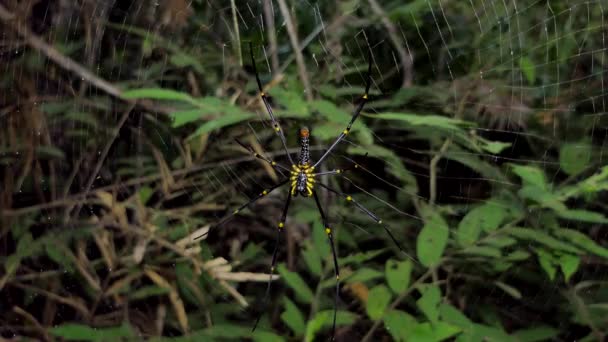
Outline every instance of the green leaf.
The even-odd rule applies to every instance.
[[[577,221],[593,223],[608,223],[608,218],[602,214],[597,212],[582,210],[574,210],[569,209],[565,210],[560,210],[556,212],[559,216],[565,219],[573,220]]]
[[[534,327],[532,328],[519,330],[513,333],[513,337],[520,342],[529,342],[546,341],[555,340],[560,331],[550,327],[544,326],[540,326],[538,327]]]
[[[482,230],[488,232],[492,231],[498,228],[507,215],[506,210],[500,206],[492,203],[487,203],[470,211],[461,221],[458,227],[456,234],[457,241],[463,246],[467,246],[471,245],[477,241]]]
[[[488,141],[481,145],[483,150],[493,154],[498,154],[502,152],[505,149],[511,146],[512,145],[511,143],[495,141]]]
[[[536,82],[534,82],[536,78],[536,71],[534,63],[528,57],[522,56],[519,61],[519,66],[522,72],[526,78],[529,84],[533,84]]]
[[[296,336],[301,336],[305,333],[306,325],[305,321],[304,316],[295,304],[288,298],[284,296],[285,304],[285,310],[280,316],[283,322],[293,331]]]
[[[312,291],[298,273],[292,272],[287,269],[283,264],[278,265],[278,271],[282,279],[286,282],[289,287],[293,289],[295,293],[297,298],[301,301],[308,304],[312,303],[314,296]]]
[[[494,284],[512,297],[518,300],[522,298],[521,292],[516,288],[503,282],[499,281],[495,281]]]
[[[501,250],[496,248],[487,246],[477,246],[473,245],[475,246],[466,247],[466,248],[462,250],[462,253],[482,256],[494,258],[500,258],[502,255]]]
[[[189,103],[196,104],[196,100],[188,94],[183,92],[179,92],[171,89],[153,88],[144,88],[140,89],[128,90],[122,93],[122,97],[126,99],[142,99],[167,100],[177,101]]]
[[[366,282],[370,280],[381,278],[384,277],[382,273],[374,269],[370,268],[363,267],[361,268],[356,270],[352,275],[347,278],[346,282],[349,283],[362,282]]]
[[[563,254],[558,258],[558,262],[564,276],[566,282],[568,282],[570,278],[578,269],[581,261],[579,256],[575,255],[567,254]]]
[[[469,127],[474,125],[472,123],[447,117],[436,115],[422,115],[403,113],[392,113],[383,113],[368,115],[369,116],[381,120],[395,120],[405,122],[413,126],[426,126],[450,130],[460,130],[464,127]]]
[[[591,161],[591,156],[592,148],[590,144],[586,142],[581,142],[579,143],[567,143],[563,144],[560,150],[559,159],[561,169],[569,175],[575,175],[580,173],[588,167]]]
[[[372,320],[376,320],[381,318],[389,304],[392,296],[390,290],[386,286],[382,285],[378,285],[370,290],[366,306],[366,311],[368,315]]]
[[[534,241],[546,246],[554,250],[560,250],[576,254],[580,254],[581,251],[578,248],[567,243],[559,240],[551,236],[544,232],[537,230],[529,228],[512,227],[503,228],[506,233],[511,235],[517,238],[530,241]]]
[[[371,250],[364,252],[355,253],[339,259],[339,263],[341,266],[348,265],[352,264],[357,265],[364,263],[378,256],[387,251],[384,247],[383,249]]]
[[[441,301],[441,291],[438,286],[434,285],[427,285],[422,287],[421,291],[422,297],[416,301],[418,307],[432,324],[436,324],[439,320],[439,305]]]
[[[308,323],[306,329],[305,341],[310,342],[315,341],[315,335],[323,328],[331,328],[334,314],[333,310],[326,310],[316,313],[315,316]],[[352,325],[356,321],[357,317],[356,315],[347,311],[338,311],[336,318],[336,326]]]
[[[391,335],[395,341],[407,341],[410,333],[412,329],[417,323],[416,319],[412,316],[405,312],[396,310],[391,310],[384,315],[383,320],[386,329]]]
[[[309,270],[315,275],[320,277],[322,273],[322,260],[317,250],[313,247],[311,243],[307,240],[305,247],[302,252],[302,256]]]
[[[194,109],[179,111],[172,112],[170,115],[172,119],[172,127],[179,127],[192,122],[202,119],[203,115],[203,111],[199,108]]]
[[[249,113],[241,112],[231,112],[223,115],[218,118],[208,121],[202,125],[192,134],[187,138],[191,139],[200,135],[212,132],[212,131],[231,125],[245,121],[254,117],[254,115]]]
[[[404,292],[408,289],[410,281],[411,272],[413,266],[411,260],[399,261],[391,260],[386,261],[385,270],[387,283],[392,290],[397,294]]]
[[[553,256],[549,253],[543,250],[539,249],[536,250],[536,251],[539,263],[542,269],[546,272],[549,277],[549,279],[553,281],[557,272],[557,268],[555,266],[554,260]]]
[[[430,342],[441,341],[453,336],[461,332],[461,329],[457,327],[447,323],[440,321],[434,324],[428,322],[417,324],[411,331],[409,340],[413,341]]]
[[[608,249],[601,246],[588,236],[580,232],[575,230],[562,228],[563,229],[558,229],[554,232],[557,236],[574,244],[579,246],[587,251],[597,255],[608,259]]]
[[[447,224],[440,214],[434,211],[430,211],[430,215],[425,220],[425,224],[417,238],[417,255],[421,264],[427,267],[431,267],[437,265],[440,261],[448,241],[449,235],[449,229]]]
[[[148,297],[159,296],[167,294],[170,292],[170,289],[162,287],[155,285],[151,285],[149,286],[145,286],[137,290],[130,293],[129,295],[129,299],[135,301],[133,300],[138,300],[143,299]]]
[[[139,199],[144,206],[154,193],[154,191],[152,188],[147,186],[143,186],[138,192]]]
[[[123,325],[119,327],[103,328],[93,328],[85,325],[69,323],[54,327],[49,330],[52,335],[68,340],[91,341],[115,341],[124,338],[128,338],[135,339],[135,334],[129,325]]]
[[[541,189],[545,190],[549,190],[550,188],[546,181],[545,175],[544,171],[536,167],[531,166],[519,165],[511,165],[514,173],[522,179],[523,183],[528,185],[532,185]]]
[[[439,308],[441,320],[447,323],[449,323],[460,328],[465,331],[470,331],[473,327],[473,322],[465,315],[455,307],[447,303],[442,303]]]
[[[49,258],[62,267],[62,269],[68,272],[73,272],[74,268],[73,262],[66,252],[67,248],[62,242],[55,240],[49,240],[46,244],[45,242],[46,253],[49,257]]]

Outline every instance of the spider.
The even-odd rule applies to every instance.
[[[237,140],[238,144],[249,151],[254,157],[265,161],[277,170],[288,172],[290,177],[282,180],[273,186],[262,191],[256,196],[223,218],[198,239],[207,234],[213,229],[222,226],[241,211],[272,192],[286,185],[289,186],[281,217],[277,224],[276,239],[270,269],[270,276],[263,301],[264,308],[266,307],[277,260],[277,253],[282,234],[285,229],[285,222],[289,206],[293,197],[301,196],[305,198],[314,198],[317,207],[331,248],[336,282],[335,289],[333,319],[331,335],[331,340],[334,340],[335,333],[340,281],[340,272],[334,244],[334,235],[318,196],[317,187],[323,188],[330,192],[335,194],[355,206],[383,228],[401,251],[405,253],[404,249],[389,229],[378,216],[358,202],[350,195],[343,193],[317,181],[317,177],[323,175],[339,175],[351,169],[341,169],[337,168],[327,172],[315,172],[318,166],[322,164],[339,143],[350,133],[351,129],[369,98],[369,91],[371,84],[371,69],[372,65],[371,50],[368,55],[368,65],[365,91],[350,121],[346,127],[318,159],[314,163],[309,152],[310,136],[310,130],[306,127],[301,127],[298,132],[301,149],[296,162],[288,151],[285,136],[281,127],[274,114],[268,99],[268,95],[264,92],[258,73],[251,43],[249,45],[252,67],[254,71],[259,93],[269,115],[273,129],[281,141],[284,150],[291,164],[291,169],[254,151],[252,147],[248,146]],[[264,310],[262,310],[255,321],[252,331],[255,331]],[[359,167],[355,163],[354,168]]]

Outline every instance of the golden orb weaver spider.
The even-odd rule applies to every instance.
[[[333,260],[336,281],[334,301],[334,310],[331,337],[334,341],[340,282],[340,274],[337,256],[335,249],[333,232],[323,209],[315,188],[317,185],[333,193],[351,203],[382,227],[401,251],[405,253],[404,249],[389,229],[378,216],[358,202],[350,195],[343,193],[315,180],[315,177],[323,175],[338,175],[350,169],[334,169],[330,171],[315,173],[315,169],[325,160],[334,149],[349,133],[354,123],[360,114],[369,97],[368,93],[371,85],[371,69],[372,65],[371,50],[368,54],[368,66],[365,91],[347,126],[314,164],[312,162],[309,149],[310,137],[310,130],[306,127],[299,128],[299,136],[301,149],[296,163],[289,153],[284,133],[272,110],[267,95],[264,91],[258,74],[251,42],[249,46],[252,66],[254,71],[260,96],[271,120],[272,128],[280,139],[285,153],[291,164],[291,169],[265,156],[255,152],[253,148],[236,140],[239,145],[246,149],[255,157],[268,163],[278,170],[289,172],[290,177],[282,180],[270,188],[266,189],[222,219],[204,234],[196,238],[200,238],[208,234],[211,230],[222,226],[242,210],[248,207],[273,191],[285,185],[290,185],[290,189],[287,194],[281,217],[277,224],[277,232],[270,269],[270,276],[263,301],[263,307],[254,324],[252,331],[257,327],[268,301],[272,280],[276,265],[278,249],[285,226],[285,221],[292,197],[313,197],[320,215],[331,249]],[[355,164],[354,168],[359,166]]]

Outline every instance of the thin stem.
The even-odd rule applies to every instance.
[[[304,61],[299,42],[296,29],[294,25],[285,0],[277,0],[281,12],[284,18],[290,40],[293,48],[296,61],[298,68],[299,75],[305,89],[306,97],[308,101],[313,101],[313,96],[311,87],[307,72],[306,66]]]
[[[233,23],[233,27],[235,31],[236,43],[236,51],[238,58],[239,64],[241,67],[243,66],[242,53],[239,27],[237,17],[237,11],[235,3],[235,0],[231,0],[232,18]]]
[[[429,203],[432,207],[435,203],[437,194],[437,183],[436,185],[437,179],[437,165],[443,156],[447,149],[451,143],[451,139],[449,138],[444,141],[444,142],[438,153],[434,156],[430,162],[430,168],[429,172],[430,180],[429,188],[430,194]]]

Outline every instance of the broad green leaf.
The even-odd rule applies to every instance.
[[[543,250],[539,249],[536,250],[536,251],[539,263],[541,267],[547,274],[550,280],[554,280],[557,272],[557,268],[556,268],[553,256],[549,253]]]
[[[481,145],[482,149],[490,153],[494,154],[498,154],[513,144],[509,143],[496,141],[488,141],[484,143]]]
[[[422,296],[416,302],[418,307],[432,324],[436,324],[439,320],[439,306],[441,302],[441,291],[438,286],[434,285],[427,285],[422,287],[421,292]]]
[[[505,342],[512,341],[512,338],[500,328],[478,324],[474,324],[469,341],[477,341],[500,342]]]
[[[567,254],[563,254],[558,258],[558,262],[564,276],[565,281],[568,282],[571,276],[577,271],[581,261],[579,256],[575,255]]]
[[[386,261],[385,270],[387,283],[392,290],[397,294],[401,293],[407,290],[409,287],[411,273],[413,266],[411,260],[399,261],[391,260]]]
[[[511,262],[522,261],[527,259],[530,257],[530,253],[526,251],[521,250],[517,250],[508,254],[505,258],[506,261],[513,261]]]
[[[62,242],[55,240],[49,240],[45,245],[46,253],[49,257],[52,260],[60,266],[66,271],[71,273],[74,269],[73,261],[66,252],[67,248]]]
[[[519,330],[513,333],[513,337],[519,342],[530,342],[551,341],[555,339],[559,333],[559,331],[553,328],[546,326],[540,326],[531,328]]]
[[[461,332],[460,328],[444,322],[439,321],[435,323],[430,323],[426,322],[415,325],[411,332],[409,336],[411,341],[429,342],[433,342],[440,341],[447,339]]]
[[[580,173],[587,168],[591,161],[591,157],[592,149],[590,144],[586,142],[581,142],[579,143],[569,143],[563,144],[560,150],[559,159],[561,169],[569,175],[575,175]]]
[[[74,340],[81,341],[117,341],[126,338],[135,339],[135,334],[129,325],[123,325],[119,327],[103,328],[93,328],[85,325],[68,323],[51,328],[49,331],[53,336],[57,336],[70,341]]]
[[[172,112],[170,115],[172,119],[172,127],[179,127],[192,122],[202,119],[204,111],[199,108],[194,109]]]
[[[288,270],[283,264],[279,264],[278,271],[282,279],[286,282],[289,287],[293,289],[298,299],[303,302],[309,304],[313,301],[314,295],[312,291],[298,273],[292,272]]]
[[[496,258],[500,258],[502,255],[500,249],[488,246],[478,246],[474,245],[469,247],[464,248],[461,252],[467,254],[477,255],[482,256]]]
[[[214,130],[245,121],[255,116],[249,113],[242,112],[240,113],[235,113],[225,114],[219,117],[220,118],[213,119],[200,126],[193,134],[188,137],[190,139],[198,136],[204,134],[212,132]]]
[[[512,297],[518,300],[522,298],[521,292],[516,288],[503,282],[499,281],[495,281],[494,284]]]
[[[566,210],[560,210],[555,212],[560,216],[565,219],[573,220],[577,221],[595,223],[608,223],[608,218],[602,214],[598,212],[589,211],[583,210],[570,209]]]
[[[431,267],[437,265],[440,261],[448,241],[449,235],[449,229],[447,224],[440,214],[434,211],[430,211],[430,215],[425,218],[425,224],[417,238],[417,255],[421,264],[427,267]]]
[[[556,236],[568,241],[584,249],[589,252],[608,259],[608,249],[601,246],[588,236],[576,230],[563,228],[555,231]]]
[[[122,97],[126,99],[142,99],[167,100],[184,102],[194,104],[196,103],[194,99],[189,94],[182,92],[176,91],[171,89],[153,88],[144,88],[140,89],[128,90],[122,93]]]
[[[506,233],[523,240],[534,241],[555,250],[560,250],[576,254],[580,254],[581,251],[576,247],[568,243],[559,240],[553,237],[542,231],[530,228],[509,227],[503,229]]]
[[[557,212],[565,211],[567,208],[560,200],[556,195],[549,191],[538,187],[533,185],[525,185],[518,191],[518,195],[522,198],[528,199],[533,201],[541,205],[542,207],[549,208]]]
[[[458,242],[463,246],[469,246],[477,241],[482,230],[488,232],[490,232],[498,228],[507,215],[506,210],[497,204],[489,203],[488,203],[473,209],[462,219],[458,227],[456,235]]]
[[[271,93],[273,100],[277,103],[282,107],[285,107],[285,110],[280,110],[276,112],[281,114],[279,116],[283,117],[288,115],[289,117],[308,118],[311,114],[306,101],[303,97],[302,93],[291,90],[287,90],[280,87],[276,87],[272,89]],[[316,135],[313,128],[312,134]],[[281,115],[285,112],[286,115]]]
[[[536,75],[536,71],[534,63],[528,57],[524,56],[520,58],[519,62],[519,66],[522,72],[526,78],[529,84],[531,85],[535,83]]]
[[[486,244],[501,248],[507,247],[513,245],[517,242],[517,240],[511,237],[503,235],[492,235],[494,236],[489,236],[484,238],[482,242]]]
[[[322,100],[317,100],[309,103],[310,108],[326,118],[325,128],[321,129],[319,126],[311,132],[317,137],[324,140],[331,139],[335,139],[344,129],[351,119],[351,114],[339,108],[333,102]],[[353,127],[351,134],[356,133],[361,140],[361,144],[365,146],[373,144],[373,136],[371,132],[364,122],[358,120]]]
[[[322,272],[322,260],[317,250],[313,247],[311,243],[307,240],[305,244],[305,247],[302,251],[302,256],[309,270],[315,275],[320,277]]]
[[[308,323],[306,327],[305,341],[310,342],[315,341],[315,336],[321,329],[326,328],[331,328],[333,320],[334,310],[325,310],[317,313],[315,315]],[[336,318],[336,326],[352,325],[356,321],[357,317],[356,315],[350,312],[346,311],[338,311]]]
[[[378,285],[370,290],[366,307],[366,311],[368,315],[372,320],[376,320],[381,318],[389,304],[391,300],[392,295],[390,291],[386,286],[382,285]]]
[[[517,165],[511,164],[513,172],[521,178],[524,184],[532,185],[541,189],[545,190],[549,190],[550,188],[546,180],[544,171],[536,167],[532,166],[521,165]]]
[[[442,303],[439,308],[441,320],[447,323],[449,323],[460,328],[464,331],[470,331],[473,327],[473,322],[465,315],[455,307],[450,304],[446,303]]]
[[[461,130],[463,127],[472,126],[472,123],[447,117],[436,115],[421,115],[405,113],[392,113],[383,113],[368,115],[378,120],[394,120],[401,121],[413,126],[426,126],[450,130]]]
[[[300,336],[304,335],[306,327],[304,316],[297,306],[288,297],[284,297],[285,305],[285,311],[281,314],[281,318],[284,323],[293,331],[296,336]]]
[[[417,323],[415,318],[407,313],[402,311],[395,310],[391,310],[384,315],[383,320],[386,329],[391,335],[395,341],[407,341],[410,333],[412,329]]]
[[[381,278],[384,277],[382,273],[374,269],[370,268],[363,267],[359,269],[358,269],[350,276],[346,279],[347,284],[348,283],[361,282],[366,282],[370,280]]]

